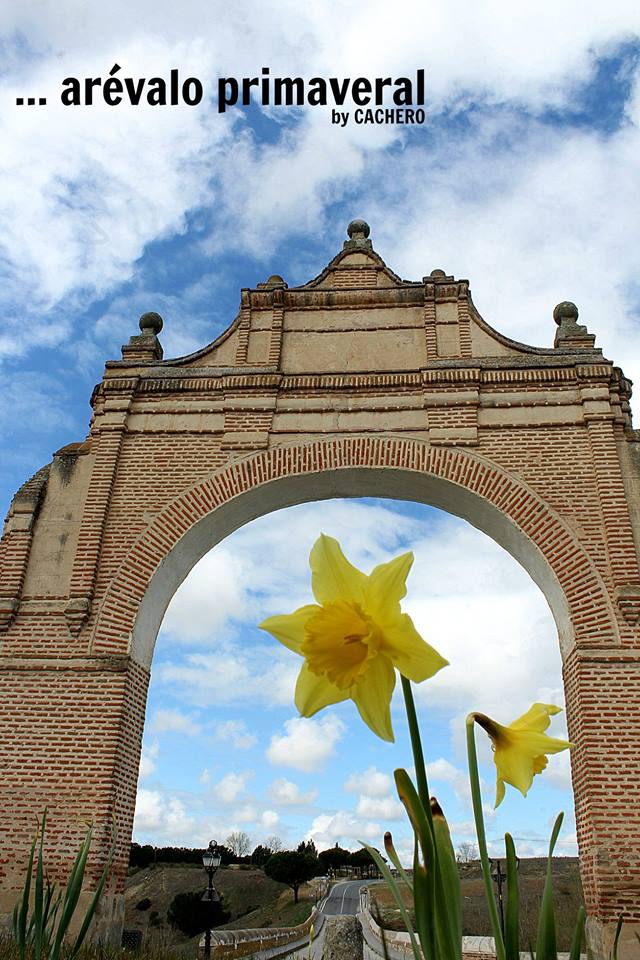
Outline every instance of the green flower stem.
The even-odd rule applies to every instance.
[[[419,811],[414,809],[414,817],[411,816],[411,809],[407,807],[413,827],[416,841],[414,863],[414,909],[423,952],[425,960],[437,960],[435,918],[436,888],[438,873],[437,852],[427,776],[420,734],[410,680],[401,675],[401,680],[411,741],[418,790],[416,798],[423,809],[428,837],[423,835],[425,831],[419,829]],[[425,863],[421,869],[418,860],[418,844],[422,847]],[[396,779],[401,773],[406,776],[413,791],[413,785],[405,771],[396,771]]]
[[[505,960],[505,948],[493,889],[486,840],[478,766],[474,732],[474,717],[471,713],[466,719],[466,729],[469,776],[471,789],[473,810],[487,904],[496,948],[496,960]]]
[[[434,832],[428,783],[420,734],[410,680],[401,675],[401,680],[406,709],[417,781],[418,795],[423,806],[432,836]]]

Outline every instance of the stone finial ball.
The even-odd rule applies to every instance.
[[[269,277],[266,282],[269,286],[270,285],[284,284],[284,280],[282,276],[274,274]]]
[[[151,334],[155,335],[159,334],[163,327],[163,318],[156,312],[147,312],[140,317],[139,326],[143,334]]]
[[[365,238],[368,238],[370,234],[370,227],[367,222],[361,219],[355,219],[350,222],[347,228],[347,234],[351,240],[356,235],[364,235]]]
[[[433,270],[432,269],[430,276],[434,278],[443,277],[447,276],[446,275],[445,271],[441,269],[437,268]]]
[[[553,317],[558,326],[564,318],[565,319],[576,321],[579,314],[577,306],[573,302],[567,301],[563,301],[555,306],[553,313]]]

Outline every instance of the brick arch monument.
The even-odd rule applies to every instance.
[[[626,914],[624,957],[632,957],[634,930],[640,930],[640,435],[630,426],[630,382],[599,350],[570,302],[557,305],[554,347],[536,348],[512,341],[488,326],[472,304],[468,283],[435,270],[418,282],[402,280],[374,253],[365,222],[353,221],[342,249],[317,278],[291,289],[279,275],[242,292],[239,313],[225,334],[190,356],[165,361],[158,337],[163,320],[148,313],[92,394],[93,415],[87,440],[65,447],[16,492],[0,543],[0,711],[4,720],[0,746],[3,842],[0,848],[0,912],[9,913],[20,889],[34,824],[45,805],[49,807],[48,863],[62,876],[89,818],[97,825],[89,887],[104,864],[114,817],[118,849],[98,928],[115,936],[122,924],[122,895],[133,817],[149,670],[157,632],[170,597],[197,560],[220,539],[252,518],[293,503],[336,496],[386,496],[421,501],[463,516],[513,553],[543,590],[557,623],[566,692],[578,837],[591,943],[598,958],[605,958],[619,912]]]

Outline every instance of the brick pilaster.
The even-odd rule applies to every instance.
[[[135,384],[133,389],[109,392],[104,400],[101,412],[94,422],[92,434],[92,449],[96,453],[81,525],[72,572],[69,599],[65,612],[70,631],[75,637],[79,634],[90,614],[97,574],[98,564],[107,515],[130,404],[135,388]]]

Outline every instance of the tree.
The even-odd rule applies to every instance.
[[[456,859],[458,863],[468,863],[479,859],[479,853],[476,844],[470,841],[463,841],[458,846],[456,850]]]
[[[234,831],[225,839],[225,845],[231,849],[236,858],[247,856],[251,848],[251,841],[249,835],[243,831]]]
[[[172,927],[177,928],[190,937],[209,929],[227,922],[230,917],[230,912],[225,909],[222,900],[211,902],[202,900],[202,894],[196,891],[177,894],[172,901],[167,912],[167,918]]]
[[[302,841],[297,848],[297,852],[301,853],[305,853],[312,857],[316,859],[318,858],[318,853],[314,841],[311,839],[307,841]]]
[[[318,856],[323,865],[326,872],[334,871],[334,873],[350,863],[351,854],[348,850],[341,848],[336,844],[336,846],[320,852]]]
[[[272,855],[274,851],[267,846],[263,845],[258,845],[253,851],[251,855],[251,862],[261,868]]]
[[[154,848],[150,845],[146,845],[142,846],[136,843],[131,843],[130,848],[130,853],[129,862],[130,866],[145,868],[156,859]]]
[[[265,842],[265,846],[269,848],[274,854],[280,852],[283,846],[282,842],[279,836],[276,835],[272,835],[267,838]]]
[[[272,855],[265,865],[265,873],[274,880],[284,883],[292,888],[294,893],[294,902],[298,903],[298,892],[300,885],[323,872],[323,868],[321,862],[307,854],[294,851],[282,851]]]
[[[202,848],[168,847],[153,847],[149,845],[142,846],[133,842],[130,847],[130,866],[146,867],[153,863],[193,863],[202,864],[202,855],[206,851]],[[224,865],[234,861],[235,857],[234,853],[226,847],[218,845],[218,849]]]
[[[368,877],[375,877],[379,876],[379,871],[372,856],[364,847],[350,854],[350,864],[358,873],[361,878]]]
[[[218,845],[217,850],[221,857],[221,865],[225,866],[235,861],[235,854],[228,846],[224,845]],[[200,855],[199,863],[202,863],[202,858]]]

